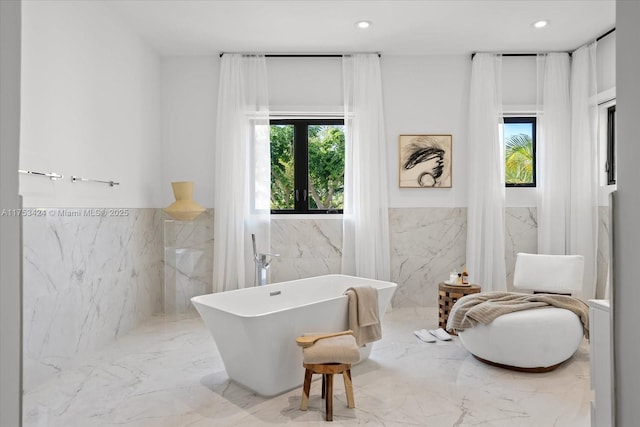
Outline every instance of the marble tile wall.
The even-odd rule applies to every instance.
[[[607,288],[609,272],[609,268],[611,263],[611,214],[609,206],[600,206],[598,212],[599,217],[598,240],[597,265],[597,273],[596,296],[597,299],[608,299],[610,295]]]
[[[437,284],[448,278],[449,272],[455,269],[460,272],[465,265],[466,229],[466,208],[391,208],[390,212],[391,280],[399,284],[393,299],[393,307],[437,307]],[[272,252],[282,254],[272,262],[271,282],[290,280],[324,274],[339,273],[342,242],[342,223],[340,219],[283,219],[272,219]],[[508,208],[506,216],[506,254],[509,286],[511,284],[515,254],[520,251],[535,252],[537,244],[535,208]]]
[[[536,208],[519,207],[517,208],[512,207],[505,210],[505,242],[507,281],[507,287],[509,291],[513,291],[513,275],[515,263],[515,259],[518,252],[531,253],[537,253],[537,225]]]
[[[129,330],[153,314],[166,310],[167,283],[172,284],[169,311],[180,312],[190,310],[188,300],[192,295],[210,292],[212,288],[213,211],[209,210],[193,223],[185,222],[174,223],[169,238],[173,243],[164,242],[167,216],[159,209],[129,209],[127,216],[82,216],[82,210],[67,208],[67,212],[81,212],[78,216],[61,215],[31,216],[23,217],[24,331],[24,385],[27,390],[73,363],[84,354],[100,347]],[[392,303],[394,307],[437,307],[437,285],[454,269],[460,271],[465,265],[466,208],[394,208],[390,210],[391,279],[399,284]],[[342,220],[318,217],[310,219],[272,218],[271,251],[281,255],[272,261],[270,283],[340,272],[342,240]],[[535,252],[537,244],[535,208],[507,208],[506,213],[506,253],[508,285],[511,289],[515,253],[520,252]],[[600,208],[598,298],[603,296],[609,257],[609,229],[608,208]],[[162,250],[169,247],[169,255]]]
[[[316,219],[303,219],[275,218],[271,220],[271,252],[280,256],[273,259],[270,269],[270,283],[328,274],[340,273],[341,267],[342,245],[342,219],[320,218]]]
[[[449,277],[449,273],[454,270],[462,271],[465,263],[466,223],[466,208],[414,208],[410,209],[394,208],[389,210],[391,257],[391,280],[399,284],[392,300],[393,307],[409,307],[414,306],[433,307],[437,306],[438,284]]]
[[[46,216],[23,216],[23,334],[24,388],[28,390],[63,369],[74,364],[77,359],[122,335],[153,314],[159,312],[161,307],[162,243],[162,211],[157,209],[131,209],[108,212],[103,217],[98,209],[56,209],[45,210]]]
[[[213,210],[209,209],[191,221],[175,221],[169,218],[163,221],[164,266],[163,289],[163,312],[167,314],[178,314],[196,311],[190,301],[191,297],[212,292],[213,270]]]

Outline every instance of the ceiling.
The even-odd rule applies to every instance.
[[[307,53],[332,53],[374,51],[387,55],[460,54],[480,51],[505,52],[539,52],[572,50],[604,33],[615,26],[615,0],[375,0],[371,1],[331,0],[239,0],[231,1],[207,0],[106,0],[107,4],[131,27],[162,55],[208,55],[223,52]],[[373,24],[368,30],[358,30],[354,23],[359,20],[370,20]],[[530,24],[541,19],[549,20],[547,27],[537,30]]]

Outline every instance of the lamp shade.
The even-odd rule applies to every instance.
[[[171,183],[175,199],[175,202],[162,210],[168,214],[168,215],[177,220],[193,220],[202,213],[206,209],[193,200],[194,182],[190,181],[182,181],[180,182],[173,182]]]

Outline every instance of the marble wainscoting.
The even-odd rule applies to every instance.
[[[510,207],[505,210],[505,259],[507,275],[507,291],[514,291],[513,284],[513,278],[516,256],[518,252],[531,253],[537,253],[537,223],[536,208],[530,207]]]
[[[399,284],[392,301],[393,307],[437,307],[438,283],[447,279],[452,270],[462,271],[466,261],[466,208],[393,208],[389,210],[391,258],[391,280]],[[271,225],[271,251],[281,255],[272,262],[270,283],[340,272],[342,243],[342,220],[321,217],[310,219],[288,218],[272,218]],[[537,226],[535,208],[506,208],[505,250],[509,289],[511,286],[516,252],[537,252]]]
[[[115,338],[124,334],[161,309],[162,251],[162,223],[163,215],[159,209],[89,210],[78,208],[47,208],[44,216],[27,216],[23,218],[23,332],[24,387],[26,391],[72,365],[84,355],[107,344]]]
[[[190,301],[191,297],[213,292],[213,234],[214,226],[213,209],[208,209],[192,221],[178,221],[170,219],[165,219],[163,228],[164,244],[164,264],[163,309],[164,314],[178,314],[196,311]]]
[[[394,307],[436,307],[438,303],[438,283],[448,279],[450,271],[462,271],[466,262],[466,244],[467,208],[413,208],[411,209],[390,209],[391,255],[391,266],[392,281],[399,283],[392,302]],[[537,231],[536,208],[505,208],[505,254],[508,288],[512,289],[513,275],[516,253],[521,252],[537,253]]]
[[[287,218],[272,218],[271,223],[271,252],[281,255],[273,259],[270,269],[270,283],[278,282],[322,275],[340,273],[341,269],[342,245],[342,218],[327,218],[319,216],[311,219]]]
[[[597,272],[596,299],[609,299],[610,293],[607,288],[609,276],[609,269],[611,265],[611,246],[612,242],[611,225],[611,211],[609,206],[599,206],[598,211],[598,240],[597,263]]]
[[[391,258],[391,281],[399,283],[392,301],[393,307],[437,307],[438,283],[448,279],[451,271],[462,271],[465,263],[466,233],[466,208],[393,208],[389,210]]]

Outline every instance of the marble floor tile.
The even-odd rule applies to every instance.
[[[229,380],[213,340],[199,318],[188,314],[181,317],[155,317],[101,351],[93,354],[80,366],[64,371],[24,396],[24,427],[66,427],[117,426],[154,427],[201,426],[324,425],[324,404],[320,397],[320,381],[313,381],[308,412],[299,411],[300,389],[295,389],[272,398],[264,398],[246,390]],[[416,329],[437,327],[437,309],[413,308],[395,308],[385,316],[382,341],[376,342],[370,359],[352,368],[356,409],[347,409],[342,381],[336,381],[334,403],[334,425],[401,426],[497,426],[540,426],[589,427],[589,406],[592,396],[589,386],[589,362],[588,345],[585,340],[573,358],[553,372],[541,374],[518,373],[486,365],[473,358],[461,345],[457,337],[449,342],[424,343],[411,333]]]

